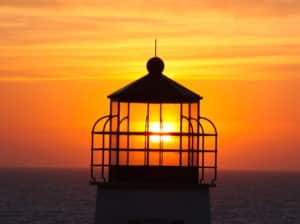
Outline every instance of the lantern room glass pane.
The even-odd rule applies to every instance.
[[[129,118],[130,128],[128,129],[132,132],[137,131],[145,131],[145,124],[147,113],[147,104],[139,103],[130,103],[130,107]]]
[[[179,132],[180,130],[180,104],[164,104],[162,105],[163,121],[165,125],[166,123],[167,129],[168,129],[172,132]]]
[[[180,145],[180,140],[179,136],[175,136],[171,134],[177,132],[180,132],[180,104],[163,104],[162,107],[162,120],[163,122],[162,127],[162,131],[166,133],[162,140],[163,140],[163,148],[167,150],[170,149],[179,149]],[[167,134],[170,133],[169,135]]]
[[[129,103],[125,102],[121,102],[120,105],[119,117],[120,121],[120,125],[119,130],[122,132],[126,132],[130,130],[128,130],[129,126],[128,113]]]
[[[111,101],[111,115],[116,115],[119,113],[119,109],[118,111],[119,107],[119,102],[117,101]]]
[[[189,131],[198,132],[198,104],[194,103],[192,103],[191,105],[190,103],[189,110],[189,115],[190,121],[192,125],[191,129],[193,129]]]
[[[160,119],[160,112],[161,104],[149,104],[149,122],[150,130],[152,125],[157,126],[158,123],[159,125]],[[152,127],[152,129],[154,129],[157,127]],[[159,126],[158,124],[158,126],[157,129]]]

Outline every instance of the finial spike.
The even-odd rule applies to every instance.
[[[156,54],[154,55],[156,58],[157,54],[157,39],[155,39],[155,50],[154,48],[155,52],[154,53]]]

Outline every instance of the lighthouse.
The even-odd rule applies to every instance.
[[[164,64],[162,59],[156,56],[149,59],[146,66],[148,71],[146,75],[109,95],[109,114],[101,117],[94,123],[91,133],[91,140],[90,183],[97,187],[95,219],[95,224],[210,224],[210,188],[216,186],[217,172],[217,130],[213,122],[202,115],[200,103],[203,97],[192,91],[163,74]]]

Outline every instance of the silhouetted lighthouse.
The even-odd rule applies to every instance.
[[[209,191],[210,187],[214,187],[217,175],[217,131],[215,125],[208,119],[200,115],[200,101],[202,97],[162,74],[164,67],[163,61],[157,57],[153,57],[147,63],[148,74],[108,96],[110,100],[110,114],[102,117],[96,121],[92,129],[91,160],[91,184],[97,185],[96,213],[95,224],[210,224],[210,206]]]

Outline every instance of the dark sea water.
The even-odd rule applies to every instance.
[[[7,224],[28,223],[37,224],[64,223],[68,224],[75,223],[80,223],[88,224],[93,223],[95,204],[96,187],[88,185],[88,170],[82,169],[0,169],[0,224]],[[269,224],[300,224],[300,173],[292,172],[254,172],[222,171],[216,186],[211,192],[212,220],[212,224],[254,224],[258,223]]]

